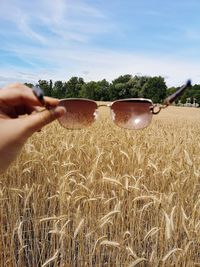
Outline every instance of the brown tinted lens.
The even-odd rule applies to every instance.
[[[151,122],[152,118],[152,114],[150,110],[152,103],[148,101],[144,100],[125,100],[123,101],[117,101],[112,104],[111,109],[112,117],[115,124],[121,127],[129,129],[141,129],[147,127]]]
[[[66,128],[74,129],[78,129],[86,127],[91,125],[95,120],[97,108],[97,104],[94,101],[77,99],[68,99],[64,100],[60,100],[59,106],[61,106],[65,107],[66,111],[66,112],[63,116],[58,119],[61,125],[65,127]]]

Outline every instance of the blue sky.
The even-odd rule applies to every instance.
[[[66,80],[73,76],[82,76],[86,81],[93,80],[99,80],[105,78],[110,81],[122,74],[143,75],[160,75],[164,77],[168,86],[177,86],[183,83],[190,77],[194,83],[200,83],[200,0],[170,0],[166,1],[154,0],[73,0],[36,0],[32,1],[22,0],[0,0],[0,87],[12,82],[28,82],[36,83],[40,79]]]

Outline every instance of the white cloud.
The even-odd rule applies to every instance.
[[[24,58],[31,62],[32,58],[38,59],[42,57],[46,64],[52,67],[45,69],[39,66],[39,65],[32,70],[27,70],[24,68],[13,69],[11,72],[8,68],[5,72],[0,66],[1,73],[6,73],[7,81],[9,76],[17,80],[28,80],[37,82],[38,79],[44,79],[63,80],[69,79],[72,76],[81,76],[88,80],[99,80],[105,78],[110,81],[120,75],[129,73],[136,76],[137,74],[155,76],[160,75],[166,78],[166,82],[168,86],[177,86],[182,84],[190,77],[194,83],[199,83],[200,79],[200,64],[195,63],[173,58],[161,56],[157,57],[155,56],[141,55],[130,53],[115,52],[108,50],[95,50],[90,48],[86,49],[76,49],[72,47],[67,52],[64,48],[62,49],[51,48],[42,50],[38,48],[30,50],[23,48],[13,50],[13,53],[21,53],[22,57],[24,53]],[[20,72],[27,74],[22,76]]]
[[[73,4],[65,0],[60,0],[56,1],[52,0],[46,0],[26,1],[12,0],[8,1],[2,0],[0,12],[0,19],[11,23],[16,30],[16,33],[23,35],[36,41],[43,44],[47,43],[48,39],[46,35],[46,31],[52,32],[56,35],[55,38],[61,38],[61,40],[69,40],[81,42],[86,42],[90,35],[111,31],[113,27],[103,13],[98,9],[86,4],[81,1],[75,1]],[[43,28],[43,32],[39,32],[41,27]]]
[[[116,32],[123,35],[106,14],[99,9],[95,7],[78,0],[73,1],[61,0],[38,0],[32,1],[8,0],[1,0],[0,20],[7,21],[13,26],[12,32],[8,32],[9,37],[17,36],[34,42],[26,46],[25,42],[17,45],[13,42],[9,42],[6,46],[1,48],[9,54],[14,56],[24,63],[22,68],[19,64],[13,67],[6,62],[0,65],[0,86],[15,81],[28,82],[36,82],[41,79],[65,80],[75,75],[82,76],[87,80],[99,80],[105,78],[111,81],[119,75],[129,73],[133,75],[140,73],[140,75],[160,75],[166,78],[168,86],[175,85],[179,85],[185,82],[187,78],[191,78],[195,82],[199,82],[200,78],[199,74],[200,64],[192,61],[182,60],[171,55],[153,55],[149,54],[119,51],[110,48],[98,49],[92,44],[91,39],[95,36],[101,36],[101,34]],[[187,34],[193,38],[197,38],[196,32],[188,32]],[[155,11],[148,12],[154,16]],[[6,38],[6,31],[2,33]]]

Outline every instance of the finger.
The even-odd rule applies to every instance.
[[[25,118],[23,118],[25,124],[25,128],[27,132],[28,136],[32,135],[34,132],[39,130],[46,125],[65,114],[66,111],[65,108],[61,107],[58,107],[48,110],[47,109],[41,112],[34,114],[31,115]]]
[[[26,114],[30,115],[31,114],[34,112],[37,112],[38,111],[38,107],[32,106],[25,106],[25,110]]]
[[[43,105],[41,103],[33,93],[31,89],[31,88],[28,87],[22,84],[16,83],[18,84],[12,84],[0,90],[0,102],[2,102],[5,104],[13,106],[20,105],[39,106]],[[57,106],[60,100],[48,97],[45,99],[50,106]]]
[[[46,96],[44,98],[46,104],[50,105],[51,106],[57,106],[59,104],[59,100],[58,99]]]
[[[21,115],[29,114],[27,115],[29,115],[33,113],[33,112],[37,112],[39,107],[34,106],[22,105],[20,106],[18,106],[14,107],[16,116],[14,117],[16,118]],[[14,118],[13,116],[12,118]],[[41,110],[41,107],[40,108]]]
[[[0,91],[0,102],[1,100],[4,104],[14,106],[23,105],[40,106],[41,104],[30,88],[22,84],[17,84],[12,84],[6,87],[5,87],[1,90]]]

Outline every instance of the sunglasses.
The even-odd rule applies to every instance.
[[[58,119],[59,123],[64,127],[70,129],[79,129],[87,127],[92,125],[96,120],[98,116],[98,107],[109,107],[112,120],[116,125],[122,128],[136,130],[145,128],[150,125],[153,116],[159,113],[160,111],[168,106],[178,98],[187,88],[191,87],[191,82],[189,79],[186,84],[179,88],[176,92],[165,99],[162,105],[158,104],[153,104],[152,100],[148,99],[140,98],[135,98],[123,99],[117,100],[109,104],[98,104],[94,101],[89,99],[75,98],[61,99],[59,102],[59,106],[65,107],[66,112],[63,116]],[[44,95],[40,87],[32,87],[33,92],[41,102],[44,107],[45,105]]]

